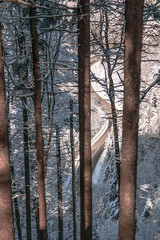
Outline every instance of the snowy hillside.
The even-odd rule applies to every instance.
[[[47,228],[48,240],[60,240],[59,232],[63,233],[63,240],[73,240],[74,229],[73,208],[73,187],[72,183],[73,169],[73,158],[75,162],[75,183],[77,238],[76,240],[80,240],[80,205],[79,136],[78,67],[78,56],[77,1],[66,0],[62,1],[33,1],[41,6],[35,6],[36,16],[30,16],[29,9],[8,0],[0,9],[3,29],[2,39],[4,54],[4,67],[8,113],[9,139],[9,146],[11,163],[12,195],[15,235],[16,240],[27,239],[27,208],[26,204],[27,194],[26,188],[30,191],[28,195],[30,214],[29,220],[31,226],[32,240],[39,240],[39,201],[37,165],[35,110],[35,89],[34,62],[32,58],[32,40],[29,21],[37,18],[39,60],[37,65],[40,66],[40,76],[37,81],[41,83],[42,127],[42,146],[40,150],[45,150],[41,163],[44,164],[45,172],[43,181],[45,188],[47,219]],[[121,153],[122,133],[124,72],[124,33],[125,29],[124,14],[124,0],[102,1],[92,0],[91,5],[91,30],[90,34],[91,46],[91,149],[92,158],[93,214],[93,240],[118,240],[118,220],[119,208],[118,204],[117,163],[120,163],[120,154],[115,156],[116,151],[113,124],[113,116],[116,116],[119,148]],[[141,95],[140,108],[138,157],[137,188],[136,223],[136,240],[160,240],[160,113],[160,82],[155,84],[156,79],[160,77],[160,20],[155,17],[160,8],[160,0],[147,0],[144,15],[144,31],[142,57],[141,85],[140,89]],[[63,221],[63,225],[60,232],[59,227]],[[28,173],[29,182],[25,181]],[[60,209],[62,214],[60,220]],[[28,163],[28,170],[25,164]]]
[[[160,239],[160,222],[159,218],[160,214],[160,177],[159,179],[160,171],[160,164],[159,160],[160,152],[160,128],[159,124],[160,116],[160,85],[156,84],[148,93],[143,101],[140,105],[139,139],[138,165],[137,182],[137,192],[136,231],[136,240],[145,240]],[[112,156],[113,155],[112,148],[113,140],[111,131],[110,135],[106,141],[106,148],[101,157],[93,175],[94,217],[95,239],[108,240],[112,240],[117,239],[118,230],[117,211],[117,204],[115,178],[116,171],[115,168],[115,161]],[[157,78],[160,65],[156,62],[148,62],[142,63],[142,90],[144,90],[144,84],[143,79],[145,82],[145,89]],[[158,59],[160,55],[159,46],[152,50],[155,52],[154,60]],[[101,87],[97,85],[97,91],[104,99],[105,93]],[[122,109],[122,102],[120,106],[118,101],[117,109]],[[94,71],[98,70],[96,65]],[[95,74],[99,75],[99,70]]]

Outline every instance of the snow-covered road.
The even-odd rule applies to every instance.
[[[92,175],[94,171],[97,163],[101,155],[104,150],[105,144],[105,142],[107,138],[112,124],[111,117],[111,109],[110,104],[97,93],[94,89],[92,85],[91,86],[91,93],[94,98],[98,101],[98,104],[104,113],[106,117],[106,118],[102,127],[98,133],[94,136],[91,143],[92,161]],[[64,188],[65,189],[67,190],[71,183],[72,175],[71,177],[71,173],[68,177],[67,181],[65,181]],[[75,167],[77,174],[79,171],[80,162],[79,160],[79,153],[75,160]],[[108,120],[107,118],[108,116]]]

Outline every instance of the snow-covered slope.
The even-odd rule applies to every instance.
[[[139,139],[138,165],[137,182],[137,200],[136,223],[136,240],[143,240],[160,239],[160,222],[159,218],[160,214],[160,164],[159,160],[160,152],[160,128],[159,124],[160,116],[160,85],[155,85],[148,93],[143,101],[140,105]],[[117,239],[118,230],[117,211],[118,211],[117,202],[115,176],[116,172],[115,167],[115,161],[113,157],[112,142],[113,142],[112,131],[106,142],[106,148],[100,158],[94,173],[93,178],[94,214],[94,239],[109,240]],[[156,79],[160,66],[158,61],[150,62],[151,61],[142,63],[142,80],[141,89],[144,90]],[[159,46],[152,49],[155,54],[156,55],[151,58],[156,60],[160,55]],[[96,88],[101,93],[100,85]],[[105,93],[104,91],[101,96],[104,97]]]

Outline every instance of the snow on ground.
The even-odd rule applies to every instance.
[[[109,133],[109,135],[106,142],[105,149],[101,155],[97,164],[94,172],[92,177],[92,181],[93,185],[103,184],[103,180],[102,176],[106,175],[105,174],[105,170],[107,169],[105,169],[107,158],[108,154],[109,156],[109,152],[108,150],[111,146],[112,141],[112,137]]]
[[[153,89],[151,89],[140,106],[139,138],[138,166],[137,183],[137,199],[136,222],[136,240],[145,240],[160,239],[160,218],[159,220],[160,212],[160,164],[159,160],[160,152],[160,127],[159,123],[160,115],[160,86],[156,85]],[[116,204],[116,197],[114,198],[115,191],[112,187],[115,179],[113,172],[115,173],[115,164],[112,153],[112,145],[113,141],[112,132],[106,141],[106,147],[100,158],[93,175],[93,195],[94,203],[93,201],[94,213],[94,239],[109,240],[116,240],[118,232],[118,222],[116,218],[117,205]],[[160,66],[154,62],[150,62],[146,63],[142,63],[142,84],[141,89],[144,90],[155,80]],[[98,61],[97,63],[92,66],[92,70],[100,80],[104,77],[104,72]],[[107,100],[107,95],[103,88],[98,83],[94,82],[91,84],[101,97]],[[122,109],[122,103],[117,102],[116,105],[118,109]]]
[[[102,65],[100,60],[99,60],[91,66],[91,72],[97,77],[98,81],[102,83],[102,84],[106,84],[105,79],[105,74],[106,74],[103,66]],[[104,99],[107,101],[109,101],[109,99],[107,93],[105,89],[105,86],[100,85],[97,81],[93,80],[92,81],[92,86],[97,93]],[[115,102],[117,111],[118,110],[122,110],[123,105],[122,104],[122,93],[120,92],[116,94]],[[113,75],[112,77],[117,91],[118,90],[120,91],[123,90],[122,84],[117,74],[113,73]],[[105,66],[106,68],[107,70],[107,66]],[[116,86],[120,86],[118,88]]]

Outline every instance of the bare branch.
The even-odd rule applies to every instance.
[[[124,86],[124,83],[119,73],[117,72],[119,71],[116,72],[123,86]]]
[[[157,79],[151,83],[147,89],[143,91],[142,95],[140,99],[140,104],[144,98],[149,91],[157,84],[158,84],[159,81],[160,83],[160,69],[159,72]]]
[[[31,4],[22,0],[0,0],[0,3],[5,2],[11,2],[20,4],[24,6],[31,6]]]
[[[32,115],[33,116],[34,115],[34,111],[31,110],[33,109],[30,109],[27,105],[24,100],[25,97],[26,99],[26,96],[20,96],[21,98],[21,100],[24,106]],[[28,96],[27,95],[27,97],[28,97]]]

